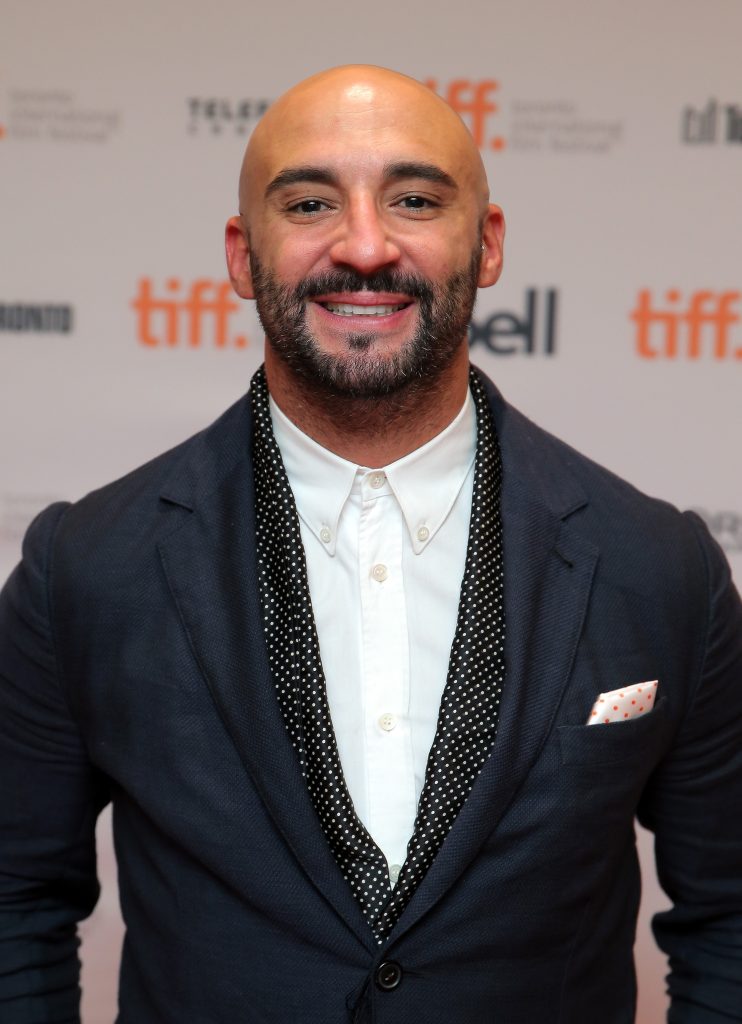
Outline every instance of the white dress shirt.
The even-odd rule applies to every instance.
[[[466,556],[476,445],[476,412],[469,391],[461,411],[448,427],[424,446],[382,469],[361,468],[325,449],[299,430],[271,400],[272,424],[297,506],[330,711],[343,771],[356,813],[387,858],[392,882],[396,881],[412,831],[448,668]]]

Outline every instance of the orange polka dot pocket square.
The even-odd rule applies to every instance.
[[[608,724],[630,720],[644,715],[651,711],[656,701],[658,681],[654,680],[630,685],[623,688],[600,694],[594,704],[586,724],[590,725],[599,724]]]

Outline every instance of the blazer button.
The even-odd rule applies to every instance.
[[[402,979],[402,968],[396,962],[390,961],[386,961],[381,964],[377,970],[375,979],[377,987],[384,991],[391,991],[398,987]]]

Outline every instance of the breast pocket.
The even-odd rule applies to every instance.
[[[561,754],[562,765],[591,766],[617,765],[634,762],[646,765],[654,763],[661,753],[668,730],[669,720],[667,697],[663,695],[653,709],[646,715],[625,721],[597,725],[563,726],[557,727]]]

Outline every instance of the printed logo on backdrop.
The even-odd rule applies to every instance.
[[[650,288],[639,290],[635,306],[629,315],[635,326],[635,347],[637,355],[642,359],[695,360],[703,359],[714,361],[742,360],[742,338],[740,304],[742,292],[735,290],[716,291],[703,289],[685,293],[673,288],[655,295]]]
[[[728,510],[718,511],[711,511],[701,508],[693,509],[705,522],[712,534],[721,546],[728,552],[742,552],[742,513]]]
[[[79,98],[73,91],[62,89],[43,89],[11,88],[4,95],[3,112],[0,118],[0,138],[16,141],[38,141],[58,143],[87,143],[98,144],[107,143],[116,133],[120,126],[121,115],[119,110],[101,106],[97,101]]]
[[[469,328],[469,343],[471,348],[480,345],[496,356],[522,355],[527,356],[552,356],[556,355],[557,335],[557,311],[558,291],[552,288],[543,289],[527,288],[524,294],[522,311],[499,310],[472,321]]]
[[[734,144],[742,145],[742,103],[722,103],[713,98],[700,108],[689,105],[683,108],[681,116],[681,138],[684,143],[694,145]]]
[[[468,79],[454,79],[446,83],[440,83],[435,77],[424,80],[423,84],[441,96],[462,118],[469,128],[477,146],[481,149],[502,150],[506,144],[504,136],[499,133],[500,125],[498,96],[500,88],[499,83],[493,79],[472,80]]]
[[[32,304],[0,301],[0,332],[14,333],[56,333],[67,334],[74,328],[74,310],[71,305],[54,303],[38,303]]]
[[[184,349],[245,349],[251,344],[248,335],[239,331],[234,319],[245,306],[236,299],[229,280],[199,278],[189,282],[173,277],[158,285],[149,277],[141,277],[131,305],[136,314],[136,334],[138,342],[146,348]],[[557,344],[557,289],[527,288],[524,294],[522,310],[500,310],[472,321],[469,328],[469,343],[472,348],[478,345],[497,355],[511,355],[554,356]]]
[[[138,283],[138,290],[131,304],[136,313],[136,327],[138,342],[148,348],[187,348],[246,349],[250,343],[247,334],[238,332],[233,319],[244,307],[236,298],[229,281],[201,278],[188,282],[175,277],[168,278],[159,286],[149,277],[142,277]]]
[[[457,78],[444,82],[432,77],[424,80],[424,84],[440,95],[460,115],[471,131],[477,145],[483,152],[500,152],[504,150],[549,154],[589,154],[602,155],[610,152],[622,141],[624,125],[620,119],[605,117],[601,111],[594,113],[582,110],[582,105],[568,98],[513,98],[508,96],[497,79],[479,79]]]
[[[219,135],[226,134],[246,135],[253,130],[254,126],[267,110],[272,101],[264,98],[246,98],[230,99],[210,97],[191,97],[186,100],[188,114],[187,129],[191,135]]]

